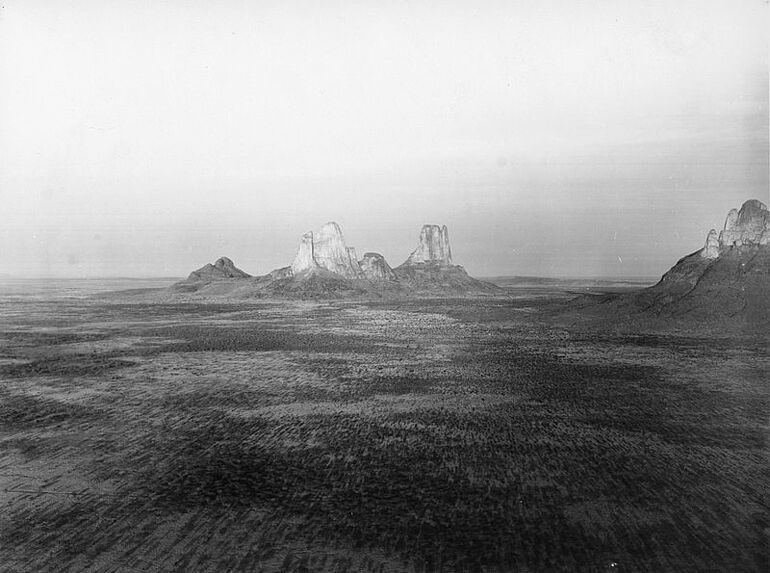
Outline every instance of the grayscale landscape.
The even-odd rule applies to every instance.
[[[436,571],[588,571],[761,570],[765,559],[769,348],[767,338],[572,331],[541,321],[559,298],[513,289],[502,299],[453,299],[388,302],[273,302],[143,305],[69,297],[5,297],[3,301],[2,484],[4,503],[0,560],[14,571]]]
[[[511,2],[194,2],[120,3],[7,0],[0,5],[0,541],[0,573],[356,573],[761,573],[770,568],[770,233],[767,2],[762,0]]]
[[[691,256],[713,267],[726,257],[763,258],[756,277],[765,305],[728,316],[707,305],[666,318],[665,310],[634,309],[648,329],[600,309],[604,305],[630,305],[667,287],[665,279],[652,289],[631,281],[499,279],[482,294],[459,296],[454,282],[446,296],[408,296],[403,290],[349,295],[349,289],[330,291],[326,283],[308,283],[303,271],[290,279],[303,283],[302,298],[268,296],[244,273],[195,272],[179,286],[149,288],[134,281],[5,281],[2,302],[2,485],[5,502],[0,559],[10,570],[105,571],[588,571],[761,570],[766,556],[767,413],[770,348],[768,301],[770,216],[758,209],[759,235],[739,234],[742,245],[707,246]],[[705,327],[687,314],[711,312],[722,328]],[[194,294],[218,287],[218,298],[189,300],[188,290],[198,281]],[[721,289],[746,288],[746,279],[719,277]],[[436,253],[437,272],[457,273],[441,263],[444,248],[420,249]],[[676,311],[683,302],[668,294]],[[591,320],[604,313],[600,329]]]

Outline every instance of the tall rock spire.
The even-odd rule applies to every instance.
[[[447,226],[429,225],[424,225],[421,230],[418,247],[411,254],[404,264],[438,263],[444,266],[448,266],[452,265],[452,256],[449,241]]]
[[[303,234],[294,260],[291,266],[292,272],[296,274],[304,270],[307,270],[318,266],[314,258],[313,231]]]

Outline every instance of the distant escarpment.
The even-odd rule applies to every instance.
[[[291,265],[274,270],[264,276],[252,277],[236,268],[229,259],[223,258],[194,272],[185,280],[171,287],[173,291],[215,296],[230,296],[236,298],[271,296],[283,296],[295,298],[314,298],[362,296],[411,296],[474,295],[493,294],[503,292],[498,286],[471,278],[461,266],[453,265],[447,226],[423,225],[417,247],[402,265],[393,269],[381,254],[367,251],[359,261],[354,247],[348,246],[338,223],[328,222],[318,232],[310,231],[303,234]]]
[[[598,315],[617,323],[624,321],[661,322],[687,329],[745,330],[770,332],[770,213],[766,205],[756,200],[748,200],[739,210],[733,209],[729,212],[722,232],[710,229],[703,248],[681,259],[653,286],[639,292],[605,297],[599,300],[581,301],[588,304],[583,312]]]

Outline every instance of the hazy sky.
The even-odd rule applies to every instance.
[[[768,5],[765,0],[412,2],[84,1],[2,0],[0,14],[0,271],[25,276],[178,276],[226,254],[247,272],[262,274],[291,262],[302,233],[335,219],[358,252],[380,251],[394,267],[410,254],[423,223],[448,224],[455,260],[473,274],[659,276],[680,257],[700,248],[710,227],[721,228],[727,211],[751,197],[768,202]]]

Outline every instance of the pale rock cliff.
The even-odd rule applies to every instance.
[[[297,255],[291,267],[294,275],[313,269],[321,268],[350,279],[363,278],[363,274],[356,259],[355,249],[347,247],[341,230],[337,223],[329,222],[322,227],[318,233],[309,232],[303,235]]]
[[[351,266],[355,269],[361,270],[358,262],[357,253],[355,247],[347,247],[348,260]]]
[[[717,233],[715,229],[711,229],[708,234],[704,248],[701,251],[701,256],[705,258],[712,259],[719,257],[719,242]]]
[[[418,246],[404,263],[392,270],[398,281],[405,289],[426,294],[432,293],[481,294],[490,294],[501,292],[498,286],[471,278],[462,266],[453,264],[447,226],[424,225],[420,233]]]
[[[404,264],[438,263],[443,266],[452,266],[452,256],[449,241],[447,226],[429,225],[424,225],[421,230],[418,247],[413,251]]]
[[[314,253],[313,232],[307,232],[302,236],[298,250],[294,260],[291,265],[291,269],[294,274],[297,274],[303,271],[318,267],[318,265],[314,257]]]
[[[770,245],[770,212],[765,204],[757,200],[747,200],[742,206],[740,210],[733,209],[728,213],[723,230],[718,235],[715,229],[710,230],[704,247],[700,252],[701,257],[709,259],[716,259],[727,250],[733,247],[754,246],[763,246]]]
[[[770,245],[770,212],[765,204],[757,200],[749,200],[744,203],[739,211],[731,210],[727,216],[724,228],[719,237],[719,244],[721,250],[734,246],[753,245]]]

